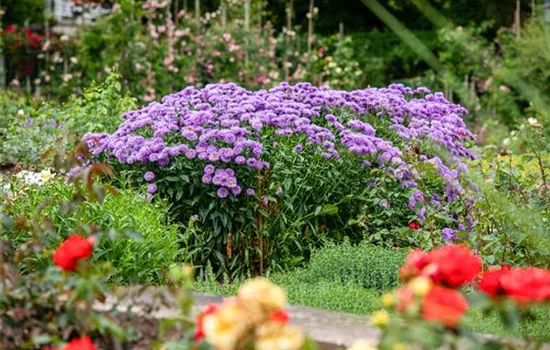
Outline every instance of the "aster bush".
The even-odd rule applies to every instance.
[[[151,197],[158,195],[170,199],[173,213],[179,222],[187,224],[184,239],[190,250],[193,263],[200,266],[209,261],[218,269],[238,273],[249,271],[261,272],[296,262],[307,256],[309,248],[327,240],[339,240],[348,235],[354,242],[364,238],[388,245],[434,246],[445,240],[460,239],[471,227],[471,220],[465,210],[476,201],[468,195],[471,186],[463,178],[468,169],[463,160],[474,157],[467,147],[473,138],[461,118],[467,110],[449,102],[439,93],[433,94],[425,88],[415,90],[399,85],[346,92],[314,87],[306,82],[293,86],[283,83],[277,88],[252,92],[231,84],[213,84],[201,90],[191,87],[163,98],[161,102],[124,114],[124,121],[113,134],[87,134],[84,139],[94,156],[104,160],[137,183],[146,186]],[[71,172],[85,168],[85,164]]]

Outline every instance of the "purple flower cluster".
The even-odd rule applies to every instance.
[[[125,120],[114,134],[87,134],[85,139],[94,155],[104,154],[122,164],[140,163],[145,165],[165,167],[175,159],[185,157],[190,161],[206,163],[202,183],[218,186],[217,195],[223,199],[231,193],[236,196],[242,192],[233,168],[246,167],[260,170],[270,168],[268,148],[275,147],[273,137],[280,143],[290,138],[297,141],[292,151],[299,154],[306,147],[326,159],[337,161],[346,154],[355,156],[364,167],[379,166],[402,182],[404,188],[417,187],[418,173],[405,160],[405,155],[411,153],[414,146],[428,140],[448,150],[453,159],[445,164],[439,157],[420,155],[420,160],[434,165],[441,174],[448,200],[452,201],[464,191],[459,181],[461,174],[467,171],[463,158],[473,156],[463,143],[475,138],[467,129],[462,118],[467,112],[463,107],[451,103],[440,93],[431,94],[425,87],[414,90],[399,84],[391,85],[387,88],[371,88],[349,92],[332,90],[326,87],[317,88],[308,83],[300,83],[294,86],[284,83],[270,90],[249,91],[231,83],[227,84],[211,84],[200,90],[192,86],[163,98],[161,103],[152,103],[143,109],[129,112],[123,116]],[[367,120],[373,117],[386,123],[399,142],[393,142],[383,138]],[[408,205],[414,210],[417,202],[423,202],[422,193],[416,191]],[[268,142],[262,143],[262,136],[267,133],[272,136]]]

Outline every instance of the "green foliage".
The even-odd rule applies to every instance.
[[[45,152],[52,150],[54,146],[60,147],[60,142],[70,149],[74,144],[68,136],[80,137],[89,132],[113,132],[120,122],[120,116],[125,112],[135,107],[135,100],[121,93],[120,75],[112,74],[101,84],[95,84],[83,92],[82,96],[72,98],[70,101],[60,106],[46,103],[36,108],[22,105],[22,98],[6,101],[6,107],[1,107],[5,112],[7,123],[0,124],[0,164],[9,165],[20,163],[26,166],[39,164]],[[19,117],[17,113],[17,109],[22,109],[25,113]]]
[[[38,216],[34,208],[41,207],[40,215],[48,219],[49,225],[43,228],[52,234],[47,236],[44,242],[48,248],[55,247],[70,234],[83,229],[79,227],[79,223],[86,223],[100,228],[113,238],[118,237],[117,232],[124,232],[126,237],[114,240],[104,240],[99,244],[93,257],[94,261],[110,262],[115,269],[110,278],[111,281],[120,284],[156,284],[164,281],[164,271],[181,257],[177,227],[168,223],[167,206],[163,201],[149,202],[142,196],[129,190],[124,190],[116,194],[108,194],[103,204],[87,201],[81,202],[76,210],[69,212],[69,208],[64,204],[77,193],[73,186],[67,185],[61,179],[56,179],[39,186],[24,186],[20,184],[13,184],[15,193],[22,189],[23,193],[16,197],[6,209],[6,213],[13,217],[26,217],[32,221]],[[32,237],[25,228],[20,229],[4,229],[1,236],[14,242],[16,247],[27,242]],[[41,260],[39,265],[51,265],[50,260]]]
[[[481,252],[485,260],[490,264],[500,263],[524,264],[548,267],[550,259],[550,188],[547,175],[550,171],[550,146],[541,125],[532,120],[532,124],[526,124],[521,127],[516,140],[527,153],[520,156],[497,156],[495,147],[487,146],[476,167],[477,173],[477,181],[481,190],[481,199],[476,205],[475,215],[478,221],[474,234],[471,239]]]
[[[368,244],[363,242],[356,246],[353,246],[347,241],[342,244],[331,246],[316,250],[312,254],[310,261],[307,268],[307,273],[304,279],[314,282],[323,280],[328,281],[341,281],[343,285],[349,282],[355,285],[368,289],[380,291],[390,290],[394,288],[399,284],[398,279],[398,270],[403,265],[406,254],[406,250],[394,249],[388,249]]]

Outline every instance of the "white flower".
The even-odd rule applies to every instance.
[[[21,110],[18,110],[17,114],[19,117],[23,117],[25,114],[24,110],[20,109]]]

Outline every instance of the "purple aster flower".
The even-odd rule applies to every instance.
[[[235,158],[235,162],[239,165],[242,165],[246,163],[246,158],[242,156],[239,156]]]
[[[147,201],[152,201],[153,197],[154,196],[150,193],[147,193],[146,197]]]
[[[299,153],[303,151],[303,146],[299,144],[295,146],[293,150],[294,153]]]
[[[191,218],[193,221],[198,221],[199,219],[199,215],[195,214],[196,215],[192,215]]]
[[[218,186],[222,184],[222,179],[221,175],[215,175],[213,178],[212,182],[214,185],[218,185]]]
[[[422,207],[418,214],[419,219],[423,221],[426,220],[426,215],[425,217],[426,211],[426,207]]]
[[[269,202],[268,198],[264,196],[262,201],[264,206],[267,206]]]
[[[147,187],[147,189],[148,193],[152,194],[156,193],[157,189],[157,185],[155,184],[149,184]]]
[[[240,186],[236,186],[232,188],[231,187],[231,191],[234,196],[238,196],[242,191],[242,188]]]
[[[155,179],[155,174],[151,171],[147,171],[144,175],[144,179],[148,182],[149,182]]]
[[[246,191],[246,195],[249,196],[249,197],[254,195],[255,193],[254,189],[250,188],[249,187]]]
[[[281,187],[278,187],[276,191],[276,195],[279,196],[281,196],[283,192]]]
[[[235,175],[235,171],[231,168],[227,168],[229,169],[225,169],[225,173],[229,176],[233,176]]]
[[[188,159],[194,159],[196,156],[196,151],[192,149],[189,149],[185,154]]]
[[[229,193],[228,189],[224,187],[220,187],[217,192],[217,196],[220,198],[226,198],[229,194]]]
[[[452,240],[456,237],[457,231],[454,230],[450,228],[444,228],[442,231],[443,240],[447,242]]]
[[[382,207],[384,209],[388,209],[390,206],[388,201],[386,200],[381,200],[379,203],[380,207]]]
[[[212,181],[212,176],[209,174],[204,174],[202,178],[202,182],[205,184],[210,184]]]
[[[254,158],[249,158],[246,162],[249,167],[254,167],[258,164],[258,160]]]
[[[237,179],[234,177],[229,177],[226,181],[226,186],[230,188],[233,188],[237,186]]]
[[[214,166],[210,164],[209,164],[205,166],[204,171],[205,174],[209,174],[209,175],[214,173],[215,169],[216,170]]]

